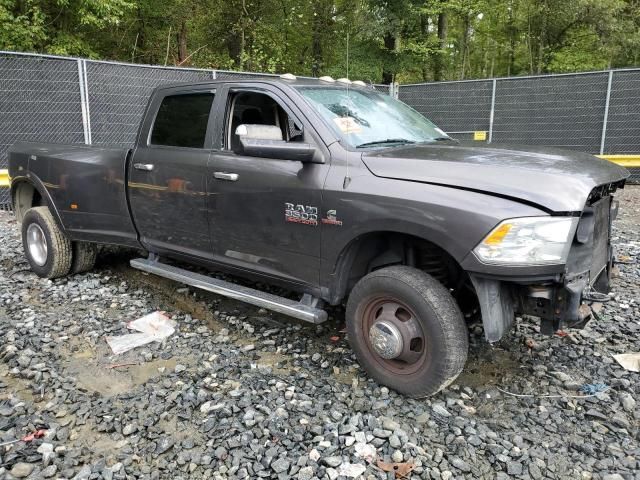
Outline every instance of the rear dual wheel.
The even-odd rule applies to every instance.
[[[53,279],[72,274],[84,272],[93,268],[96,259],[97,249],[95,245],[82,242],[71,242],[57,225],[47,206],[32,207],[25,213],[22,223],[22,237],[25,254],[33,272],[43,278]]]
[[[72,274],[83,273],[92,270],[95,265],[97,254],[97,247],[95,244],[83,242],[73,242],[72,246],[73,252],[72,263],[70,273]]]
[[[455,380],[462,370],[466,361],[468,348],[468,334],[464,320],[457,304],[447,289],[431,276],[417,269],[404,266],[392,266],[375,271],[361,279],[352,291],[347,304],[347,328],[351,345],[361,365],[374,380],[403,394],[414,397],[423,397],[435,394]]]

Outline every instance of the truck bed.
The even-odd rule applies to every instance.
[[[62,225],[71,239],[134,246],[138,246],[136,232],[129,211],[126,193],[127,160],[130,149],[119,147],[42,143],[16,143],[9,151],[11,179],[29,176],[41,196],[51,203],[58,212]]]

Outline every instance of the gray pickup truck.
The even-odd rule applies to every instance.
[[[516,316],[538,317],[543,333],[584,324],[592,315],[590,304],[607,300],[613,255],[609,233],[618,208],[612,193],[623,187],[628,174],[623,168],[587,154],[551,149],[460,145],[420,114],[393,98],[346,79],[301,80],[289,75],[277,80],[217,81],[159,87],[152,94],[132,149],[26,142],[12,146],[9,162],[14,213],[21,222],[25,254],[34,273],[49,279],[92,269],[98,243],[143,248],[149,257],[130,261],[133,267],[314,323],[328,319],[324,306],[346,304],[347,335],[361,365],[377,381],[409,396],[429,396],[451,383],[464,368],[468,347],[468,323],[481,318],[487,340],[495,343],[509,330]],[[190,265],[284,287],[300,297],[282,297],[198,273]]]

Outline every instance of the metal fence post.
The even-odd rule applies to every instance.
[[[216,70],[212,70],[212,79],[215,80],[217,79],[217,74]]]
[[[605,147],[607,126],[609,113],[610,101],[611,92],[612,86],[613,74],[613,70],[610,70],[609,72],[607,92],[606,95],[606,99],[601,137],[600,154],[604,154]]]
[[[89,144],[90,142],[88,130],[88,118],[86,101],[85,92],[85,83],[84,85],[85,78],[83,72],[83,65],[84,61],[80,59],[77,60],[78,74],[78,79],[80,95],[81,110],[83,129],[84,144]]]
[[[92,137],[91,122],[90,107],[87,75],[86,60],[82,60],[83,64],[84,91],[85,97],[86,118],[88,137],[88,143],[92,145]]]
[[[495,110],[495,101],[496,95],[497,79],[494,78],[492,84],[492,92],[490,112],[489,125],[488,143],[490,144],[492,142]]]

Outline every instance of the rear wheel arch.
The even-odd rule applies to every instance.
[[[45,187],[38,182],[34,182],[24,178],[13,181],[11,188],[11,195],[14,212],[19,222],[22,222],[25,214],[30,208],[43,206],[49,209],[53,218],[60,229],[66,234],[66,230],[59,213],[55,207],[51,198]]]

